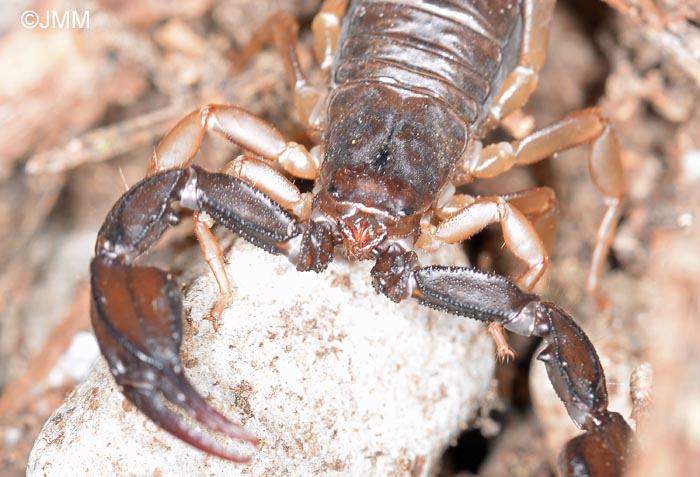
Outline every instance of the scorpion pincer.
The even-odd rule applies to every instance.
[[[179,217],[176,207],[194,210],[196,235],[222,293],[212,312],[215,322],[232,294],[221,251],[210,229],[215,222],[270,253],[286,255],[299,271],[324,271],[339,247],[352,257],[376,261],[371,273],[375,289],[396,302],[410,298],[448,313],[488,322],[502,358],[511,354],[503,330],[544,339],[546,347],[539,357],[574,423],[586,432],[569,442],[560,457],[561,473],[568,476],[620,476],[633,433],[621,416],[608,410],[604,372],[591,342],[565,311],[528,292],[544,273],[557,219],[556,201],[550,188],[529,189],[498,197],[475,198],[454,192],[457,186],[497,175],[516,165],[529,164],[576,145],[590,143],[589,165],[593,181],[605,198],[606,209],[599,226],[588,283],[590,292],[602,307],[607,302],[599,287],[601,272],[615,229],[625,189],[616,136],[597,108],[578,111],[522,139],[485,146],[478,140],[526,102],[535,85],[544,59],[554,0],[326,0],[313,23],[316,59],[329,74],[329,89],[311,86],[299,66],[296,49],[297,24],[289,15],[281,15],[272,26],[274,44],[282,51],[299,112],[317,146],[310,150],[286,140],[274,127],[239,107],[214,104],[185,116],[161,141],[150,163],[148,176],[125,193],[113,207],[99,232],[91,273],[91,317],[100,347],[122,392],[136,407],[165,430],[206,452],[241,463],[247,460],[192,427],[164,403],[168,401],[210,431],[255,444],[257,438],[213,409],[186,380],[178,355],[182,337],[182,308],[178,284],[169,273],[137,264],[137,260]],[[420,265],[414,247],[431,250],[445,243],[461,243],[491,223],[500,223],[508,249],[528,265],[515,281],[467,268]],[[247,151],[217,172],[208,172],[192,164],[207,130],[218,132]],[[315,180],[313,193],[302,193],[291,181],[295,177]]]

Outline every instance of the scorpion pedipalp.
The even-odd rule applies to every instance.
[[[568,442],[560,459],[560,467],[563,477],[605,477],[621,475],[633,436],[633,432],[621,415],[607,409],[608,401],[604,372],[594,347],[584,332],[566,312],[554,304],[541,301],[538,296],[521,290],[506,278],[461,267],[432,266],[421,268],[414,262],[411,280],[405,281],[403,294],[412,296],[424,305],[450,313],[501,325],[505,329],[524,336],[542,337],[547,345],[537,358],[545,363],[551,383],[575,424],[586,432]],[[387,290],[376,284],[395,282],[398,276],[407,272],[385,267],[374,267],[373,276],[376,290],[391,297]]]
[[[256,445],[259,440],[241,425],[232,422],[208,404],[185,377],[179,355],[183,334],[182,324],[183,312],[179,286],[170,274],[156,268],[134,265],[134,261],[163,234],[171,224],[177,222],[177,216],[171,204],[178,201],[183,207],[205,212],[219,223],[269,252],[278,253],[277,246],[298,234],[294,219],[265,194],[230,175],[207,172],[195,167],[184,169],[173,169],[151,175],[130,189],[114,206],[98,234],[95,257],[91,264],[91,318],[100,347],[123,394],[140,410],[154,422],[175,436],[202,450],[236,462],[247,462],[250,458],[226,447],[193,426],[167,406],[166,401],[186,414],[206,430]]]
[[[167,407],[164,401],[168,401],[204,427],[256,445],[258,439],[243,427],[230,421],[209,405],[184,376],[183,367],[178,356],[182,339],[182,306],[178,285],[170,275],[152,267],[134,267],[111,263],[99,257],[92,261],[92,291],[91,316],[96,335],[116,381],[125,396],[150,419],[175,436],[207,452],[240,462],[248,461],[249,457],[237,455],[201,432],[195,431],[188,422]]]
[[[615,412],[609,412],[599,426],[570,440],[564,447],[559,456],[558,463],[561,474],[566,477],[611,476],[623,475],[629,450],[629,445],[634,439],[633,432],[622,416]]]

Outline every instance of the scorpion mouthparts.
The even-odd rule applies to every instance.
[[[341,218],[339,222],[339,228],[344,242],[349,253],[357,257],[363,257],[370,258],[373,250],[384,241],[387,235],[385,221],[384,217],[375,212],[359,210],[351,205],[341,212]]]
[[[124,385],[122,392],[135,406],[160,427],[176,437],[205,452],[232,461],[241,463],[250,462],[252,455],[242,455],[237,451],[221,444],[209,435],[191,424],[178,414],[170,410],[165,404],[166,400],[185,413],[205,429],[223,434],[231,438],[247,442],[255,446],[259,444],[258,438],[242,426],[232,422],[208,404],[189,382],[182,373],[168,372],[160,375],[155,388],[142,386]]]

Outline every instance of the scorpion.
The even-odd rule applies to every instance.
[[[513,356],[504,331],[542,338],[547,346],[538,356],[573,422],[585,432],[567,443],[558,460],[562,476],[621,476],[633,433],[620,414],[609,410],[603,369],[592,343],[567,312],[529,292],[545,271],[557,218],[556,198],[550,188],[534,188],[496,197],[471,197],[455,189],[474,180],[492,178],[516,166],[531,164],[566,149],[589,142],[589,171],[607,207],[598,227],[587,287],[602,308],[607,302],[599,281],[621,211],[625,187],[617,136],[598,108],[582,109],[521,139],[485,145],[479,140],[525,104],[535,87],[544,60],[555,0],[325,0],[312,24],[314,54],[329,83],[324,88],[311,84],[302,69],[297,49],[298,25],[290,14],[281,14],[273,24],[271,40],[281,52],[298,112],[315,146],[311,148],[286,140],[276,128],[251,113],[232,105],[210,105],[186,115],[160,142],[151,159],[146,178],[129,189],[112,208],[99,231],[91,267],[91,319],[102,352],[123,395],[164,430],[205,452],[240,463],[248,460],[195,428],[165,404],[178,408],[206,430],[256,445],[258,438],[211,407],[186,378],[178,355],[182,339],[182,307],[179,288],[171,273],[135,263],[170,226],[178,223],[184,210],[193,210],[195,234],[222,293],[210,314],[214,326],[232,295],[221,248],[210,229],[217,223],[267,252],[286,255],[299,271],[323,272],[339,247],[357,260],[375,260],[371,273],[374,289],[395,302],[411,299],[447,313],[485,321],[503,359]],[[463,242],[490,224],[501,224],[506,247],[528,266],[514,281],[465,267],[421,266],[415,248],[431,251],[443,244]],[[218,132],[245,152],[215,173],[192,164],[207,131]],[[301,192],[293,179],[315,180],[312,192]]]

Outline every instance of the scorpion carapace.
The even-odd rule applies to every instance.
[[[453,110],[444,106],[439,100],[389,85],[379,83],[363,94],[365,88],[362,84],[343,87],[329,98],[327,143],[319,182],[325,193],[331,196],[334,202],[352,203],[383,211],[393,218],[417,218],[431,207],[453,171],[454,165],[451,151],[461,151],[466,145],[467,131]],[[423,167],[425,163],[432,164],[430,168]]]
[[[209,227],[217,223],[268,252],[286,255],[299,271],[324,271],[339,247],[354,257],[376,261],[370,275],[375,289],[396,302],[412,298],[427,306],[489,323],[502,358],[511,354],[503,330],[544,339],[546,347],[539,357],[574,423],[586,432],[566,445],[560,464],[564,476],[621,476],[632,432],[620,415],[608,410],[604,372],[591,342],[565,311],[528,293],[545,271],[558,215],[553,192],[549,187],[525,190],[498,197],[475,198],[455,192],[456,186],[546,158],[555,152],[587,142],[591,143],[589,164],[594,183],[606,199],[606,211],[599,227],[588,286],[600,306],[607,303],[599,288],[600,275],[621,207],[624,183],[615,134],[597,108],[579,111],[518,141],[482,146],[478,138],[527,101],[543,62],[554,0],[436,0],[374,1],[326,0],[312,25],[318,62],[329,71],[331,90],[326,94],[310,85],[300,69],[296,51],[296,22],[284,14],[272,25],[273,40],[283,54],[299,112],[319,146],[310,150],[286,140],[273,126],[236,106],[212,105],[185,116],[160,142],[150,163],[148,177],[131,188],[112,209],[98,235],[92,274],[91,316],[101,349],[123,394],[159,426],[204,451],[241,463],[249,460],[187,424],[165,401],[185,412],[206,430],[256,444],[256,437],[209,406],[185,378],[178,354],[182,336],[182,307],[177,284],[167,272],[138,265],[137,259],[188,209],[194,211],[195,234],[222,293],[210,314],[215,325],[232,292],[220,248]],[[500,223],[508,249],[528,265],[516,281],[466,268],[421,266],[413,247],[430,250],[442,244],[462,242],[491,223]],[[248,151],[214,174],[191,164],[207,130],[217,132]],[[313,193],[301,193],[290,178],[315,179]]]

